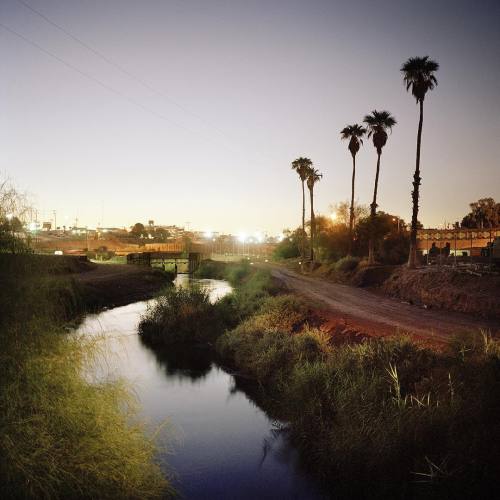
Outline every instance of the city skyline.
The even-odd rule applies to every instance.
[[[399,68],[408,57],[428,54],[440,63],[439,85],[426,100],[422,161],[421,221],[432,228],[461,219],[468,211],[468,203],[484,196],[500,198],[500,143],[500,108],[496,93],[499,47],[499,4],[484,0],[479,8],[466,1],[440,3],[383,1],[378,6],[332,2],[195,2],[150,2],[147,9],[135,2],[105,2],[74,5],[53,1],[5,0],[0,8],[1,55],[5,69],[0,91],[5,108],[0,119],[0,168],[18,187],[31,193],[41,213],[57,212],[73,221],[77,215],[81,225],[127,226],[152,218],[166,223],[227,232],[260,231],[275,234],[300,224],[300,185],[289,164],[298,156],[309,156],[324,176],[315,189],[317,211],[327,216],[329,204],[349,199],[351,164],[346,142],[340,142],[340,130],[348,123],[358,122],[373,109],[388,109],[399,120],[383,152],[378,209],[409,219],[418,107],[404,88]],[[368,138],[358,155],[357,199],[367,206],[371,201],[376,154]]]

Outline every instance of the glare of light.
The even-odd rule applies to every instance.
[[[6,218],[10,221],[14,216],[12,213],[8,213],[7,215],[6,213]]]
[[[211,239],[213,235],[212,231],[210,230],[206,230],[204,234],[204,237],[208,239]]]
[[[256,232],[255,235],[256,240],[260,243],[264,242],[263,241],[263,237],[261,233],[260,232]]]
[[[331,220],[334,221],[337,219],[337,215],[336,212],[332,212],[330,215]]]
[[[37,223],[35,222],[31,222],[28,227],[30,231],[36,231],[37,229]]]
[[[282,233],[281,232],[278,236],[278,242],[282,242],[284,238],[284,234]]]
[[[244,243],[245,242],[247,237],[245,233],[243,232],[241,232],[238,237],[238,240],[242,243]]]

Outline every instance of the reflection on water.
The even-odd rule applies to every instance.
[[[297,451],[290,445],[280,424],[272,420],[247,397],[233,377],[212,363],[209,353],[200,349],[180,351],[176,349],[153,350],[143,343],[137,334],[138,321],[148,304],[144,301],[113,309],[86,318],[78,331],[85,334],[102,335],[106,348],[106,362],[97,368],[95,376],[123,377],[131,381],[141,404],[144,417],[154,426],[168,420],[181,440],[175,440],[173,453],[163,453],[159,458],[169,471],[173,470],[176,476],[176,486],[185,499],[321,498],[313,483],[299,471]],[[215,280],[195,280],[202,286],[207,287],[213,301],[232,290],[226,282]],[[190,279],[183,275],[177,282],[177,286],[186,286]]]

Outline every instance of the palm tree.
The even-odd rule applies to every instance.
[[[309,190],[310,196],[310,208],[311,214],[310,221],[310,258],[311,262],[314,262],[314,250],[313,243],[314,245],[315,227],[315,220],[314,211],[313,196],[314,185],[322,178],[322,174],[316,169],[311,166],[308,170],[307,177],[307,186]]]
[[[293,170],[295,170],[299,176],[302,186],[302,224],[301,247],[301,252],[302,262],[304,261],[305,255],[305,181],[306,181],[309,169],[312,167],[312,161],[308,158],[304,157],[300,157],[293,161],[291,165]]]
[[[353,162],[352,179],[351,201],[349,223],[349,240],[348,255],[350,255],[352,250],[352,238],[354,219],[354,207],[355,185],[356,155],[360,149],[360,145],[363,144],[362,138],[367,131],[365,128],[358,124],[355,124],[347,126],[341,130],[341,140],[349,140],[348,148],[351,153]]]
[[[403,74],[403,78],[407,91],[411,89],[412,93],[420,107],[420,115],[417,136],[416,165],[413,180],[412,205],[413,203],[410,238],[410,249],[408,263],[408,268],[415,268],[416,261],[417,236],[419,192],[419,187],[421,182],[420,171],[420,158],[421,142],[423,119],[423,105],[426,93],[437,85],[437,80],[433,73],[439,69],[439,64],[426,56],[424,57],[413,57],[408,59],[400,69]]]
[[[397,123],[394,117],[387,111],[379,111],[375,110],[370,114],[365,116],[363,121],[367,125],[368,131],[368,137],[372,137],[373,143],[377,153],[377,161],[373,200],[370,206],[370,220],[371,231],[369,243],[369,254],[368,258],[369,264],[374,264],[375,260],[374,255],[374,241],[375,221],[377,205],[377,195],[380,165],[380,158],[382,153],[382,149],[385,145],[388,137],[387,130],[392,130],[392,127]]]

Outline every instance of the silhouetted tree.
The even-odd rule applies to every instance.
[[[380,160],[382,152],[382,148],[385,146],[388,137],[387,130],[392,130],[392,127],[397,123],[394,117],[387,111],[379,111],[375,110],[370,114],[365,116],[364,121],[368,129],[368,137],[372,137],[373,143],[377,153],[377,161],[373,200],[370,206],[370,218],[374,226],[377,207],[377,195],[380,166]],[[369,242],[368,257],[368,263],[373,265],[375,261],[374,252],[374,234]]]
[[[292,169],[296,171],[301,181],[302,189],[302,225],[301,248],[301,253],[302,261],[305,257],[305,182],[307,178],[308,170],[312,165],[312,161],[308,158],[304,157],[300,157],[292,162]]]
[[[350,223],[350,202],[346,200],[335,204],[334,205],[330,205],[329,210],[335,213],[335,218],[332,222],[343,224],[348,228]],[[354,222],[353,226],[355,226],[356,222],[360,219],[365,217],[369,215],[369,210],[368,206],[359,204],[355,202],[353,207],[354,217],[353,216]]]
[[[408,59],[401,68],[406,89],[411,91],[420,107],[420,115],[417,136],[416,165],[413,180],[412,203],[413,204],[410,237],[410,246],[408,262],[408,267],[414,268],[416,264],[417,236],[417,228],[419,204],[419,187],[421,182],[420,171],[420,157],[423,119],[423,105],[426,93],[437,85],[437,80],[434,74],[439,68],[439,64],[426,56],[424,57],[413,57]]]
[[[145,227],[142,223],[138,222],[139,223],[135,223],[131,230],[131,231],[135,236],[139,237],[144,234],[145,234]]]
[[[349,242],[348,255],[350,255],[352,251],[353,223],[354,225],[354,207],[355,185],[356,159],[356,155],[360,149],[360,145],[363,144],[362,138],[366,132],[365,128],[358,124],[353,124],[345,127],[341,132],[341,140],[349,140],[348,148],[351,153],[353,162],[352,173],[352,180],[351,199],[349,223]]]
[[[500,203],[495,202],[494,198],[483,198],[475,202],[469,204],[471,212],[465,216],[462,220],[461,226],[469,228],[479,228],[479,229],[496,227],[500,227]]]
[[[310,196],[310,212],[311,216],[310,239],[310,258],[311,262],[314,262],[314,241],[315,225],[314,208],[314,204],[313,200],[314,196],[313,192],[314,190],[314,185],[322,178],[322,174],[318,170],[311,167],[308,171],[307,176],[307,186],[309,190]]]

